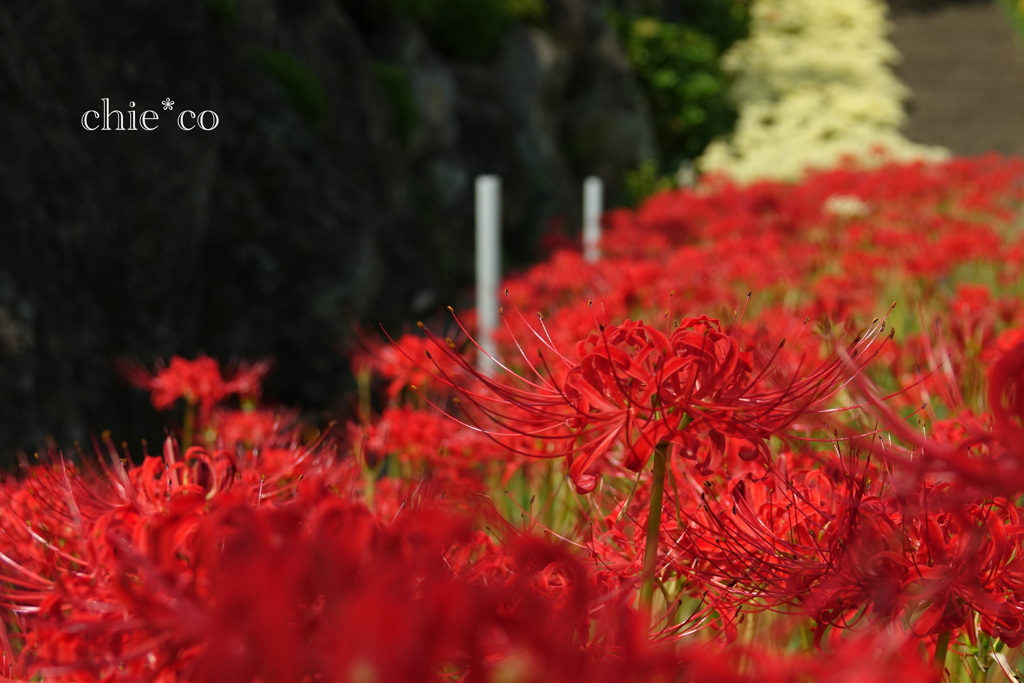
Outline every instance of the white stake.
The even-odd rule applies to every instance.
[[[493,357],[496,352],[493,335],[498,323],[498,290],[500,278],[500,177],[492,175],[477,176],[475,188],[476,204],[476,307],[478,319],[477,340],[485,353]],[[480,371],[489,374],[495,370],[494,362],[482,354],[478,359],[477,366]]]
[[[601,229],[600,220],[603,207],[603,187],[602,182],[599,178],[592,176],[585,179],[584,184],[583,231],[583,238],[584,258],[586,262],[596,262],[600,257],[600,247]]]

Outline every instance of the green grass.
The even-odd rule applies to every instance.
[[[1024,0],[1001,0],[1002,4],[1006,10],[1010,20],[1014,27],[1017,37],[1018,46],[1024,49]]]

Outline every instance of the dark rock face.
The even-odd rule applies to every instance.
[[[113,357],[126,355],[143,361],[202,352],[224,359],[275,356],[278,360],[267,394],[285,402],[325,411],[347,387],[344,349],[358,321],[401,327],[470,284],[473,176],[483,172],[503,175],[507,247],[512,260],[528,258],[544,223],[554,214],[576,215],[581,176],[597,172],[615,188],[626,171],[655,153],[645,105],[625,62],[589,2],[553,1],[548,30],[519,25],[508,32],[496,59],[488,64],[455,64],[440,58],[414,24],[399,19],[377,26],[371,36],[355,24],[340,2],[251,0],[157,3],[117,0],[101,3],[23,1],[0,9],[0,180],[0,456],[37,448],[50,433],[63,447],[108,427],[128,442],[160,434],[159,422],[138,393],[121,385],[110,368]],[[103,108],[103,97],[128,119],[151,109],[159,121],[157,130],[84,130],[82,114]],[[400,67],[414,110],[407,129],[381,75],[381,64]],[[219,123],[213,130],[180,130],[177,117],[187,110],[216,112]]]

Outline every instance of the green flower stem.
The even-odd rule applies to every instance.
[[[944,670],[946,657],[950,641],[950,634],[949,630],[939,634],[936,644],[934,659],[935,664],[940,670]]]
[[[653,460],[653,476],[647,525],[644,559],[642,574],[643,580],[640,591],[640,607],[648,626],[650,625],[655,583],[655,574],[657,565],[661,515],[667,459],[667,450],[664,444],[660,444],[654,451]]]
[[[183,418],[182,437],[182,452],[183,454],[191,447],[194,428],[194,423],[196,407],[192,401],[186,401]]]

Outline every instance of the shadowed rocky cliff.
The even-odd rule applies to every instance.
[[[452,301],[470,282],[473,176],[498,172],[505,182],[506,251],[512,261],[529,258],[541,230],[553,215],[566,214],[573,225],[581,177],[597,172],[616,194],[625,172],[655,155],[647,106],[615,38],[595,6],[584,0],[552,0],[543,24],[517,24],[506,30],[492,57],[469,63],[438,52],[421,28],[407,19],[355,17],[350,1],[207,0],[163,3],[51,1],[7,3],[0,15],[0,324],[0,457],[36,448],[51,434],[61,446],[107,428],[128,442],[161,433],[144,397],[121,385],[110,366],[117,355],[145,360],[204,352],[222,358],[277,357],[268,393],[279,400],[326,411],[347,386],[344,350],[358,321],[399,326]],[[85,130],[82,115],[102,108],[104,98],[128,120],[150,109],[160,121],[156,130]],[[214,111],[219,123],[210,131],[179,129],[178,115]]]

